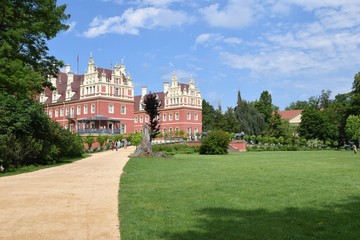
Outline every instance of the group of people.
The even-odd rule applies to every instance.
[[[116,140],[118,141],[111,141],[111,146],[110,146],[112,150],[116,149],[114,150],[118,151],[118,148],[121,148],[121,144],[120,140]],[[127,146],[127,140],[125,139],[124,138],[123,143],[124,148],[128,147]]]

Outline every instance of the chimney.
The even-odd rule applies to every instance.
[[[169,86],[169,82],[164,82],[164,93],[167,93],[168,91]]]
[[[70,71],[70,64],[67,64],[65,67],[65,73],[69,73]]]
[[[146,95],[147,93],[147,87],[146,86],[142,86],[142,97]]]

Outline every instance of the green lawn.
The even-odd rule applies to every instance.
[[[186,155],[177,155],[169,159],[133,158],[127,164],[121,179],[120,193],[120,219],[122,240],[143,239],[189,240],[218,239],[230,240],[249,239],[307,239],[322,239],[326,240],[339,239],[360,239],[360,154],[355,155],[350,151],[314,151],[312,152],[252,152],[222,156]]]

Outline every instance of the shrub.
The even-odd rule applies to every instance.
[[[227,150],[229,142],[230,142],[230,138],[229,134],[228,134],[223,131],[219,130],[215,130],[208,134],[208,136],[203,139],[200,146],[199,153],[202,154],[208,154],[215,155],[228,154]]]

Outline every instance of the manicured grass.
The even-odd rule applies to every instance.
[[[33,165],[25,166],[6,172],[0,173],[0,177],[10,176],[24,173],[31,172],[43,169],[54,167],[70,163],[86,158],[90,156],[89,154],[82,154],[84,155],[80,157],[70,158],[66,158],[62,159],[58,162],[54,164],[42,165]]]
[[[220,239],[228,240],[251,239],[305,239],[322,239],[326,240],[341,239],[360,239],[360,154],[356,155],[349,151],[317,151],[313,152],[252,152],[222,156],[186,155],[176,155],[171,159],[148,158],[133,158],[127,163],[122,176],[119,197],[121,240],[143,239],[189,240]]]

